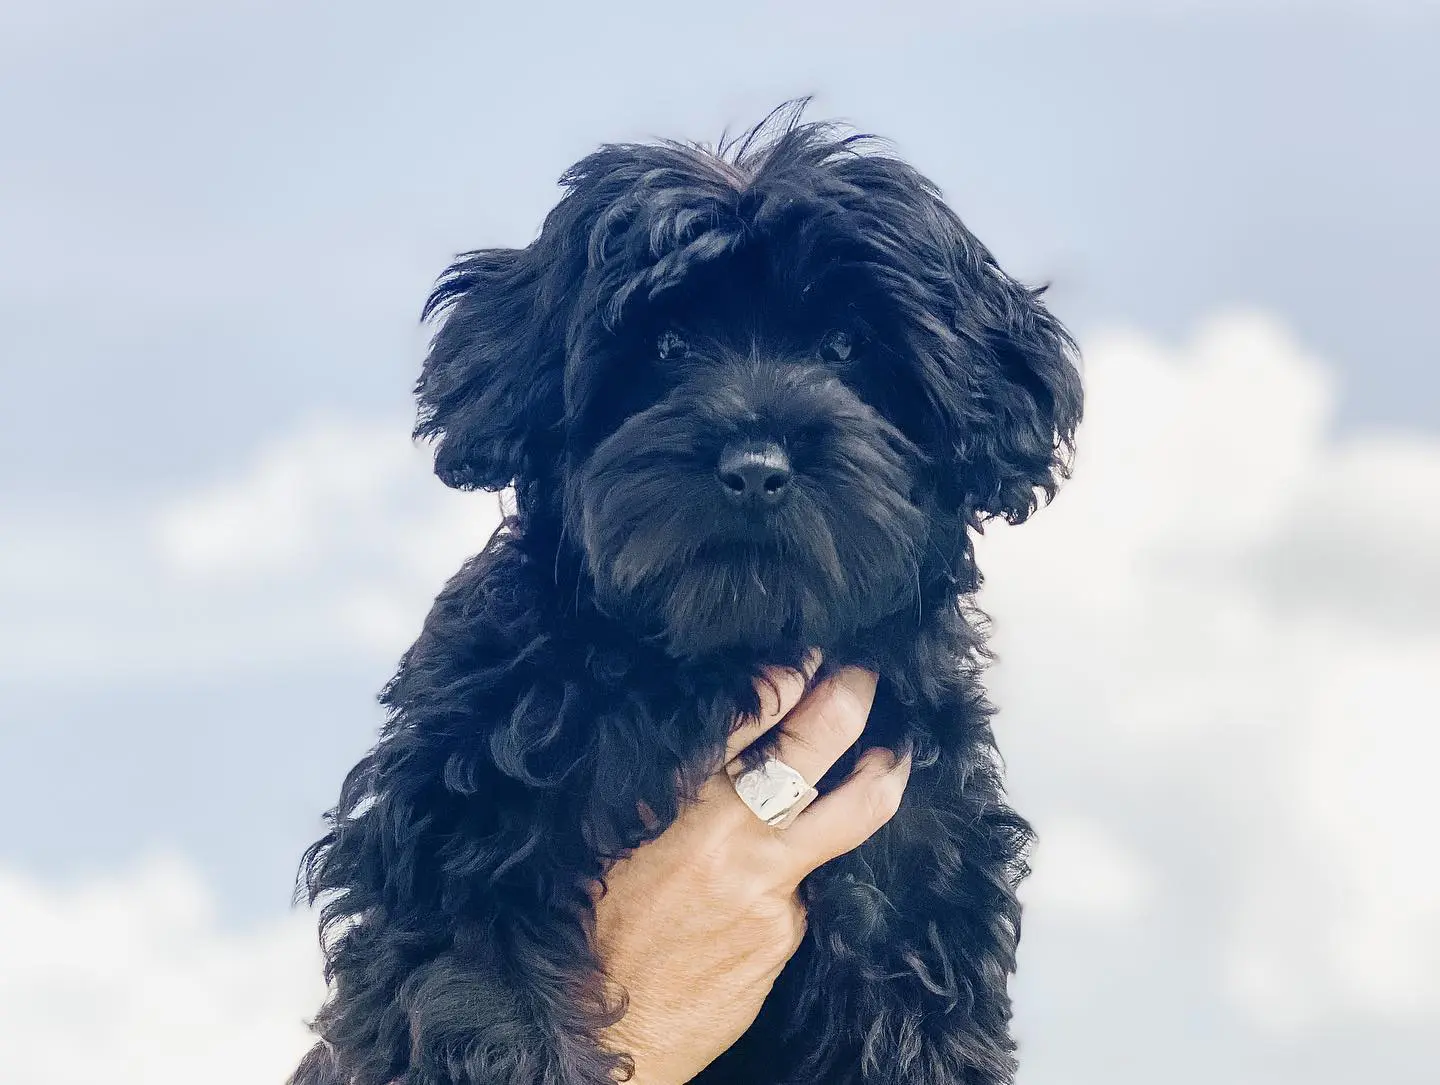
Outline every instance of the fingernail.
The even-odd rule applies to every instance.
[[[823,654],[819,648],[811,648],[802,661],[802,671],[807,681],[813,677],[823,660]]]

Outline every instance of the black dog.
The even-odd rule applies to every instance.
[[[1014,1073],[1007,980],[1014,968],[1029,825],[1005,805],[980,673],[986,657],[970,534],[992,517],[1023,521],[1063,478],[1082,403],[1073,342],[1032,291],[1007,276],[922,176],[863,137],[800,119],[801,102],[718,150],[678,143],[603,146],[564,174],[565,195],[528,248],[475,250],[450,267],[425,309],[444,316],[418,382],[419,436],[434,439],[437,474],[456,488],[515,489],[515,514],[445,588],[382,697],[390,719],[376,748],[348,776],[328,834],[307,853],[304,883],[322,910],[331,994],[315,1025],[322,1040],[293,1078],[304,1085],[603,1085],[624,1062],[595,1042],[609,1007],[587,939],[591,886],[608,860],[663,830],[718,762],[736,717],[759,709],[753,686],[763,664],[797,667],[810,646],[823,648],[827,667],[860,663],[882,676],[863,745],[913,751],[914,769],[900,813],[869,842],[808,878],[809,933],[749,1032],[697,1082],[1006,1083]],[[822,792],[852,768],[854,751],[820,785]],[[648,829],[636,808],[642,800],[658,818]]]

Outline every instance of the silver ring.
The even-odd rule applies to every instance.
[[[761,820],[771,827],[784,828],[819,794],[796,769],[776,758],[769,757],[759,766],[740,773],[733,779],[734,788],[745,805]]]

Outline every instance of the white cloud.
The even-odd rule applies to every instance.
[[[318,417],[262,445],[234,475],[147,507],[95,510],[61,519],[42,511],[0,529],[0,675],[116,677],[255,669],[329,659],[396,658],[417,632],[435,592],[466,558],[481,548],[500,518],[494,496],[448,490],[431,473],[428,450],[410,443],[407,418],[360,420]]]
[[[241,476],[223,481],[209,490],[180,498],[156,516],[155,531],[159,552],[183,572],[208,576],[251,576],[313,568],[345,549],[350,536],[373,531],[375,507],[393,499],[397,486],[412,481],[417,459],[410,451],[402,419],[364,423],[320,417],[296,433],[283,436],[260,449]]]
[[[212,902],[191,868],[176,860],[155,859],[114,874],[62,886],[46,885],[0,866],[0,1043],[7,1081],[22,1085],[183,1085],[250,1085],[283,1081],[310,1043],[303,1023],[317,1009],[323,991],[314,927],[308,915],[294,914],[246,931],[227,931],[217,921]]]
[[[1328,372],[1277,325],[1256,313],[1213,320],[1180,350],[1128,332],[1088,344],[1088,417],[1074,479],[1053,506],[1019,529],[997,528],[980,546],[1002,662],[994,675],[1002,738],[1025,809],[1065,840],[1066,819],[1079,815],[1152,838],[1138,861],[1156,870],[1154,911],[1220,927],[1213,980],[1237,1008],[1265,1027],[1297,1029],[1339,1019],[1440,1020],[1440,876],[1428,861],[1440,807],[1430,776],[1440,754],[1433,707],[1440,702],[1440,613],[1434,555],[1440,552],[1440,523],[1429,495],[1440,494],[1440,439],[1366,434],[1337,441],[1327,429],[1335,395]],[[1036,861],[1047,891],[1035,900],[1031,926],[1059,922],[1110,862],[1103,850],[1046,870],[1043,844]],[[1184,897],[1185,875],[1213,870],[1213,917]],[[1046,961],[1030,961],[1043,983]]]
[[[1154,895],[1154,875],[1141,858],[1113,837],[1106,828],[1084,819],[1052,821],[1039,843],[1033,858],[1034,874],[1024,883],[1022,896],[1027,907],[1047,910],[1057,915],[1112,921],[1134,920],[1148,909]]]

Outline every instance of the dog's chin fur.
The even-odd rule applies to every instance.
[[[594,886],[614,859],[666,830],[718,765],[735,722],[756,712],[766,665],[798,667],[808,648],[822,648],[828,668],[863,664],[881,676],[865,735],[817,786],[834,787],[868,745],[911,752],[914,766],[902,809],[869,841],[804,880],[810,930],[751,1029],[695,1081],[706,1084],[1006,1085],[1014,1073],[1007,978],[1014,967],[1028,825],[1005,804],[983,689],[984,632],[967,597],[979,586],[970,536],[988,517],[1024,521],[1062,480],[1082,401],[1071,340],[1032,291],[1007,277],[918,172],[830,125],[802,124],[794,107],[719,151],[679,144],[605,146],[565,174],[566,193],[531,247],[465,253],[435,289],[426,316],[443,316],[418,384],[421,436],[434,440],[437,474],[459,488],[515,489],[515,514],[445,588],[382,696],[389,718],[378,745],[348,776],[326,834],[305,857],[305,890],[322,908],[330,996],[314,1025],[322,1040],[294,1076],[294,1085],[609,1085],[628,1058],[600,1041],[618,1013],[589,940]],[[725,449],[762,439],[781,446],[792,470],[783,500],[761,512],[724,494],[717,464]]]
[[[735,651],[779,659],[796,647],[833,645],[885,616],[868,597],[857,597],[849,584],[831,582],[822,572],[792,566],[774,553],[740,547],[735,554],[701,552],[692,562],[647,573],[637,586],[625,591],[608,582],[597,583],[597,602],[608,612],[661,643],[669,655],[682,660],[704,659]],[[897,582],[880,583],[889,595],[900,596],[905,586]]]

